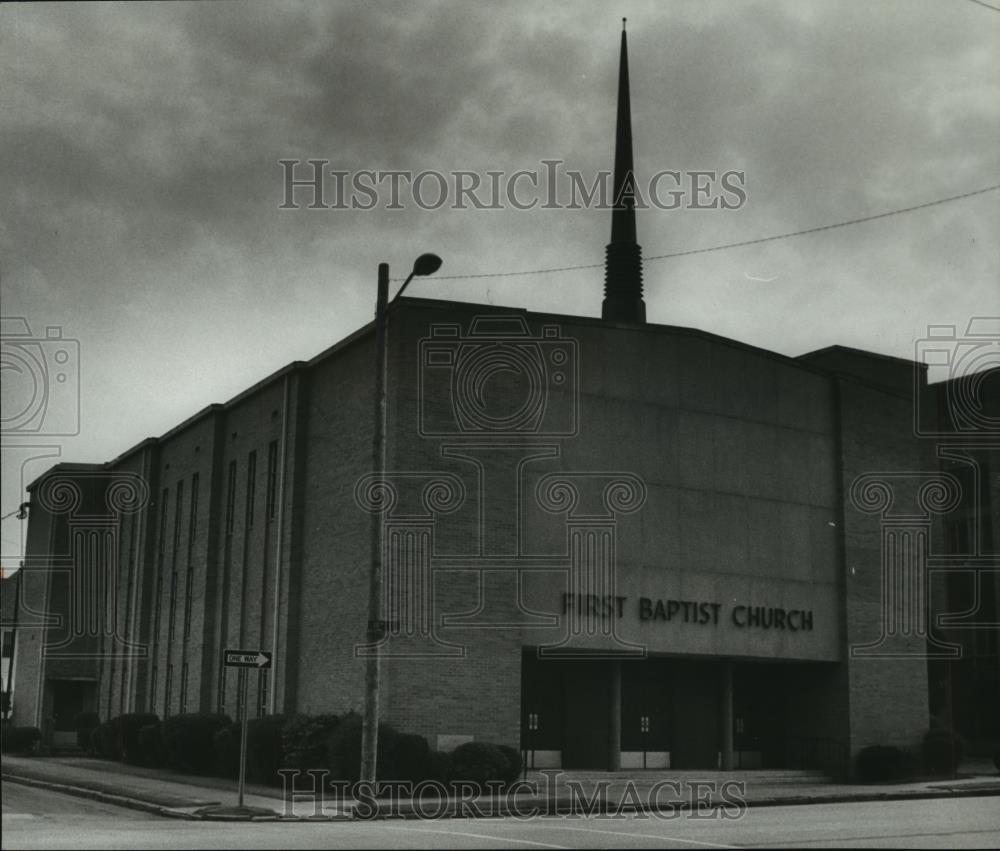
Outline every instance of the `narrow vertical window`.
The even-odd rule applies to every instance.
[[[247,479],[246,508],[246,528],[252,528],[254,523],[255,503],[255,493],[256,461],[257,455],[256,451],[251,451],[248,456]]]
[[[270,441],[268,448],[268,459],[266,505],[266,516],[269,521],[274,519],[276,515],[277,507],[278,457],[278,441]]]
[[[231,536],[233,532],[234,520],[235,496],[237,471],[236,462],[232,461],[229,466],[228,477],[228,487],[226,517],[226,534]]]

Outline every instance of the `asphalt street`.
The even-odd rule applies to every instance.
[[[807,847],[907,847],[992,848],[1000,846],[1000,798],[989,797],[765,807],[751,807],[739,820],[680,818],[665,820],[650,816],[619,818],[452,819],[435,821],[394,821],[291,823],[223,823],[170,819],[7,782],[2,787],[3,849],[94,848],[485,848],[711,848],[768,846]]]

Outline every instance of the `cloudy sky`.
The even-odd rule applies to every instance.
[[[661,0],[506,2],[366,2],[7,5],[0,9],[0,272],[4,316],[25,319],[35,339],[54,326],[79,346],[79,435],[5,434],[3,514],[21,501],[20,485],[55,460],[105,461],[149,435],[158,435],[210,402],[223,401],[288,362],[309,357],[370,320],[379,260],[403,276],[416,254],[432,249],[445,259],[439,276],[412,284],[411,294],[598,317],[610,214],[596,209],[421,209],[405,196],[402,210],[308,210],[283,209],[283,159],[323,159],[338,170],[537,171],[551,158],[590,177],[612,165],[620,19],[628,16],[637,177],[667,170],[743,171],[748,201],[738,210],[641,210],[638,236],[647,257],[748,240],[880,214],[1000,184],[1000,14],[975,0]],[[1000,314],[1000,192],[993,191],[876,221],[747,247],[646,262],[648,321],[699,328],[790,355],[837,343],[907,358],[929,323],[964,325],[973,314]],[[22,523],[3,522],[3,563],[18,558]],[[446,278],[595,264],[598,268],[510,277]],[[25,388],[5,378],[4,404]]]

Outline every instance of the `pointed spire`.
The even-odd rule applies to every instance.
[[[641,248],[636,241],[635,205],[632,143],[626,24],[623,17],[619,77],[611,241],[606,250],[605,296],[602,307],[602,318],[622,321],[645,322],[645,306],[642,296]]]

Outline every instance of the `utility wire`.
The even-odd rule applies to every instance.
[[[645,262],[719,251],[769,242],[840,228],[911,212],[980,195],[1000,189],[1000,183],[973,191],[872,215],[821,226],[736,242],[651,256],[643,258]],[[601,268],[605,265],[599,263],[510,272],[435,276],[435,280],[462,280],[488,278],[496,278],[545,274]]]
[[[998,12],[1000,12],[1000,7],[996,7],[984,2],[981,0],[971,0],[969,1],[988,9]]]

